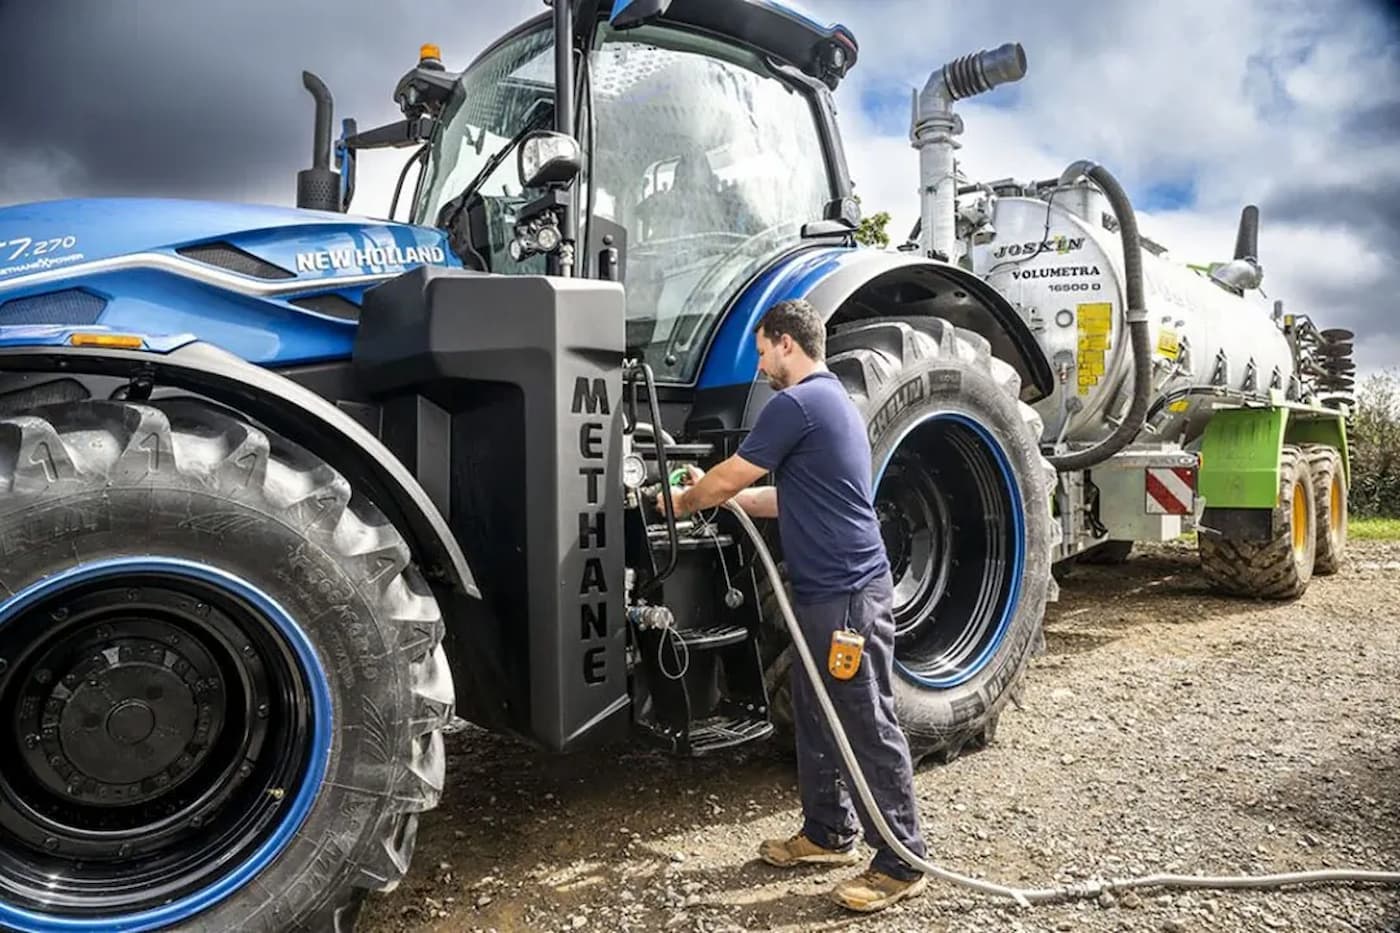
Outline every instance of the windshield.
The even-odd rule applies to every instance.
[[[443,118],[442,129],[432,149],[421,200],[414,215],[420,223],[433,224],[445,203],[459,196],[489,161],[531,120],[551,127],[554,92],[552,31],[544,27],[507,40],[479,60],[459,80]],[[476,191],[485,199],[491,268],[500,271],[535,271],[509,261],[506,250],[514,229],[513,212],[530,199],[520,190],[516,158],[507,156],[489,175]]]
[[[627,228],[626,284],[629,351],[640,352],[662,381],[693,381],[711,331],[726,303],[778,253],[799,243],[801,226],[819,218],[834,193],[818,129],[812,97],[773,76],[758,59],[719,42],[677,30],[641,29],[605,35],[591,58],[592,95],[597,124],[591,183],[594,212]]]

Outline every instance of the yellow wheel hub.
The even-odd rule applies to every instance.
[[[1301,484],[1295,484],[1292,493],[1292,546],[1296,556],[1301,560],[1305,554],[1310,534],[1310,516],[1305,492]]]
[[[1330,499],[1329,522],[1331,532],[1335,536],[1340,533],[1344,517],[1344,511],[1345,507],[1343,503],[1341,479],[1339,475],[1334,475],[1330,487]]]

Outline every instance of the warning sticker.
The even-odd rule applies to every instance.
[[[1081,303],[1077,307],[1078,337],[1078,364],[1077,379],[1079,395],[1087,395],[1092,387],[1098,384],[1105,374],[1105,359],[1107,351],[1111,349],[1112,303]]]
[[[1168,359],[1176,360],[1180,350],[1180,341],[1177,332],[1164,326],[1159,333],[1157,348],[1159,354]]]

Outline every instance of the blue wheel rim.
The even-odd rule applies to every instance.
[[[308,636],[279,602],[248,582],[219,568],[188,560],[157,556],[133,556],[107,559],[79,565],[36,582],[0,604],[0,630],[31,608],[78,585],[138,574],[150,574],[197,581],[228,593],[254,608],[289,650],[294,659],[309,701],[310,745],[303,777],[260,844],[238,864],[206,886],[160,906],[113,916],[68,915],[47,913],[0,900],[0,923],[24,933],[47,933],[51,931],[141,931],[157,929],[189,919],[212,908],[247,885],[287,849],[311,812],[328,768],[333,730],[333,709],[328,679]]]
[[[963,413],[946,411],[930,413],[904,429],[875,473],[874,491],[877,503],[881,503],[881,488],[896,456],[907,452],[906,446],[921,434],[929,445],[919,459],[923,466],[938,462],[946,476],[955,465],[954,446],[962,449],[969,475],[975,474],[968,487],[984,497],[980,507],[1002,518],[1002,528],[985,542],[984,565],[980,582],[973,569],[979,558],[964,532],[951,534],[955,569],[945,575],[944,590],[927,595],[930,606],[921,623],[925,628],[897,644],[894,666],[901,677],[921,687],[945,691],[969,682],[985,668],[1005,640],[1019,606],[1025,562],[1025,508],[1010,457],[985,425]],[[957,619],[936,620],[939,608],[948,608],[955,587],[972,588],[995,589],[995,604],[987,605],[985,591],[967,624],[972,628],[962,633],[933,636],[930,625],[952,630]],[[962,647],[940,658],[936,649],[916,664],[908,657],[915,652],[905,646],[921,641],[963,640]],[[945,496],[950,501],[939,503],[939,508],[966,509],[968,496]],[[930,442],[933,437],[955,437],[955,445]]]

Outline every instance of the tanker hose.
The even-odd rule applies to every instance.
[[[1120,228],[1124,260],[1126,312],[1133,362],[1133,393],[1128,413],[1107,438],[1089,449],[1046,458],[1059,472],[1069,472],[1086,469],[1107,460],[1136,438],[1145,423],[1152,385],[1152,348],[1148,331],[1143,284],[1141,243],[1135,213],[1126,192],[1108,171],[1096,163],[1082,160],[1069,165],[1058,181],[1062,185],[1067,185],[1084,176],[1097,183],[1109,200]]]
[[[1150,887],[1194,889],[1273,888],[1296,884],[1330,882],[1368,882],[1400,887],[1400,872],[1369,871],[1341,869],[1256,876],[1198,876],[1163,874],[1135,878],[1094,880],[1053,888],[1031,889],[1014,888],[975,878],[941,867],[914,854],[894,834],[876,802],[829,695],[822,676],[802,634],[777,567],[761,535],[749,516],[731,500],[725,503],[753,542],[756,554],[767,573],[792,642],[823,712],[864,812],[868,814],[882,839],[904,863],[933,877],[989,895],[1010,899],[1022,906],[1099,897],[1103,892]]]

